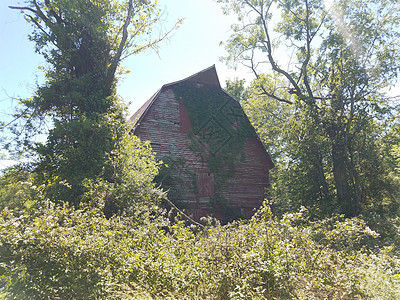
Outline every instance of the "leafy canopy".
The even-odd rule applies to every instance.
[[[55,201],[66,201],[78,205],[86,189],[83,184],[86,180],[104,179],[113,177],[111,152],[118,147],[121,140],[128,128],[125,118],[125,110],[116,93],[116,84],[118,79],[120,63],[125,57],[153,48],[157,48],[158,44],[167,37],[170,31],[154,31],[162,20],[156,1],[130,0],[123,1],[89,0],[26,0],[24,6],[14,6],[10,8],[22,10],[27,20],[33,25],[33,31],[29,38],[36,44],[36,51],[44,56],[46,63],[43,69],[47,81],[38,87],[33,97],[21,101],[21,109],[17,117],[23,118],[26,122],[22,132],[23,142],[19,146],[28,146],[38,158],[35,170],[39,184],[44,186],[43,190],[47,197]],[[32,143],[31,137],[42,131],[47,134],[47,141],[43,143]]]
[[[239,23],[232,26],[233,33],[226,45],[228,52],[227,62],[235,64],[239,62],[248,66],[256,77],[256,95],[269,97],[282,105],[292,105],[293,117],[288,119],[289,127],[274,137],[283,138],[282,145],[286,153],[280,159],[285,162],[282,169],[291,169],[287,190],[298,189],[297,197],[303,205],[307,201],[331,203],[338,208],[338,212],[351,216],[360,214],[362,210],[377,204],[387,203],[389,191],[388,173],[382,165],[379,142],[373,141],[383,133],[388,114],[392,109],[384,92],[396,82],[399,69],[400,52],[398,43],[399,37],[399,1],[365,1],[352,0],[334,1],[292,0],[273,1],[255,0],[218,0],[224,4],[225,13],[236,13]],[[277,84],[270,86],[276,79],[265,81],[262,73],[269,73],[281,81]],[[301,196],[301,190],[311,191]],[[369,175],[375,169],[375,177]]]

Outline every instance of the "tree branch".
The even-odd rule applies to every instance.
[[[114,77],[123,51],[128,37],[128,28],[131,22],[133,11],[134,6],[133,5],[133,0],[129,0],[128,5],[128,12],[124,23],[122,27],[122,33],[123,33],[121,41],[120,41],[118,49],[110,66],[106,71],[106,74],[104,90],[105,90],[106,94],[109,94],[110,92]]]
[[[7,6],[11,9],[20,10],[27,10],[32,12],[36,14],[38,14],[36,13],[38,12],[33,9],[29,7],[25,7],[11,6]]]
[[[260,87],[262,91],[261,95],[265,95],[276,100],[280,102],[283,102],[288,104],[292,104],[294,103],[290,101],[279,97],[277,96],[273,93],[269,93],[262,84]],[[252,48],[252,55],[250,61],[251,61],[251,65],[250,67],[257,79],[259,79],[259,75],[256,69],[256,67],[254,63],[254,48]]]
[[[295,90],[297,95],[301,95],[301,90],[299,86],[294,79],[290,74],[279,67],[276,62],[272,54],[272,45],[267,24],[267,21],[264,15],[260,15],[262,22],[263,29],[266,36],[266,40],[262,41],[266,46],[268,59],[273,70],[281,74],[288,79],[288,80],[292,85]]]
[[[181,210],[171,201],[166,197],[163,197],[163,200],[167,202],[170,206],[179,212],[184,218],[185,219],[191,223],[197,226],[198,226],[203,229],[205,226],[197,222],[190,217]]]
[[[29,11],[33,13],[42,20],[43,20],[50,29],[53,27],[51,22],[50,21],[42,11],[36,1],[37,0],[34,0],[33,3],[36,9],[36,10],[32,8],[28,7],[9,6],[10,9],[16,9],[24,11]],[[44,29],[38,22],[34,17],[28,14],[24,15],[29,18],[35,25],[36,27],[49,37],[50,40],[55,44],[49,33],[44,30]]]
[[[49,41],[50,40],[55,44],[49,33],[45,31],[43,27],[30,15],[27,15],[26,13],[26,15],[36,26],[38,28],[45,34],[49,37]]]
[[[309,83],[307,69],[311,56],[311,46],[310,48],[311,42],[309,22],[309,11],[308,0],[305,1],[306,7],[306,58],[303,62],[301,69],[301,71],[300,78],[302,73],[303,75],[304,73],[304,81],[309,99],[313,99],[313,93]]]
[[[283,102],[289,104],[293,104],[293,102],[279,97],[274,94],[272,94],[266,91],[266,90],[262,85],[261,87],[262,91],[261,95],[265,95],[276,100],[280,102]]]
[[[57,23],[61,24],[64,23],[63,19],[58,15],[56,13],[53,9],[49,0],[45,0],[45,4],[49,7],[49,11],[52,16],[56,19]]]

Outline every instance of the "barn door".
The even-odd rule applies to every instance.
[[[201,197],[210,197],[214,195],[214,178],[213,173],[198,173],[197,175],[198,195]]]

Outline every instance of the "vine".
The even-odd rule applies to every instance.
[[[256,136],[256,134],[238,102],[235,101],[220,88],[197,84],[181,83],[174,86],[173,90],[179,102],[184,105],[189,112],[189,117],[192,127],[188,133],[188,135],[191,141],[190,148],[196,152],[200,153],[202,160],[206,162],[210,171],[214,173],[215,187],[215,196],[212,202],[217,202],[216,199],[222,198],[218,193],[228,178],[232,178],[235,173],[235,166],[238,160],[244,159],[244,144],[247,138]]]
[[[167,155],[161,158],[163,163],[160,169],[158,174],[154,180],[159,186],[168,191],[168,194],[171,199],[181,199],[184,194],[186,190],[193,190],[197,195],[197,183],[193,179],[195,177],[195,173],[188,170],[185,164],[185,160],[181,157],[176,157]],[[190,177],[192,177],[192,182],[187,182],[183,179],[188,173]],[[187,204],[179,200],[179,205],[181,209],[185,208]]]

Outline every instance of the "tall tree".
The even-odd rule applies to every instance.
[[[382,90],[395,82],[399,68],[399,0],[374,0],[368,2],[357,0],[326,1],[303,0],[218,0],[225,5],[226,13],[235,12],[241,24],[233,25],[233,34],[226,44],[229,52],[228,61],[239,61],[249,66],[257,78],[264,72],[269,70],[286,81],[286,89],[294,98],[284,97],[261,87],[262,93],[284,104],[295,105],[314,134],[311,139],[316,147],[303,143],[306,158],[314,157],[309,163],[314,166],[319,178],[315,183],[325,190],[323,183],[332,180],[339,211],[349,216],[359,214],[362,206],[370,201],[373,193],[365,179],[373,169],[379,173],[379,168],[368,169],[365,163],[374,161],[379,165],[378,146],[373,143],[373,137],[379,135],[374,129],[389,108]],[[325,147],[319,147],[320,140],[328,141],[329,146],[328,153]],[[266,63],[270,69],[265,68]]]
[[[120,102],[115,90],[120,62],[126,57],[157,46],[159,42],[166,38],[170,32],[153,33],[156,24],[162,20],[156,1],[130,0],[120,1],[98,0],[25,0],[25,6],[13,6],[9,8],[21,10],[25,17],[33,26],[34,30],[30,38],[36,45],[36,51],[44,56],[47,64],[44,68],[46,83],[39,87],[33,97],[22,101],[21,116],[26,117],[30,134],[36,134],[35,120],[43,120],[51,126],[45,143],[33,146],[39,158],[35,171],[47,197],[56,200],[68,201],[75,204],[79,203],[80,197],[84,192],[83,182],[87,179],[94,179],[98,177],[111,178],[110,154],[126,131],[123,107]]]

